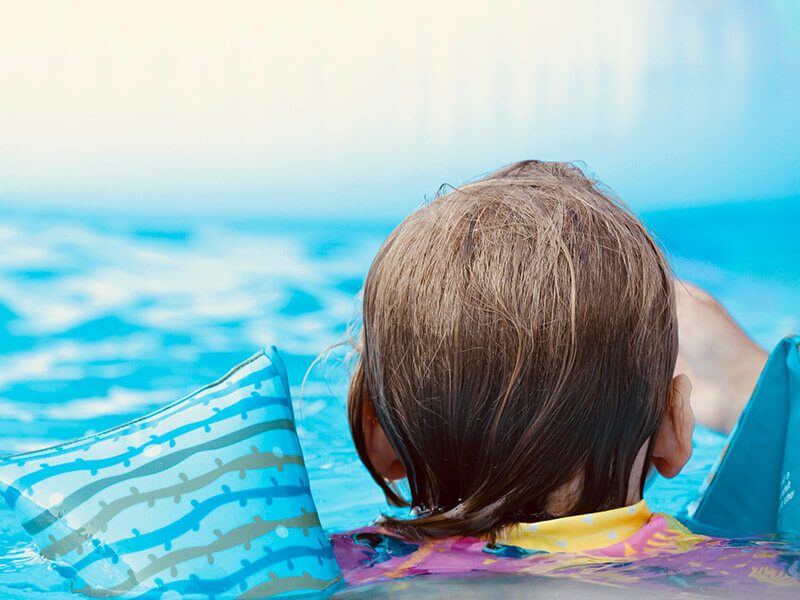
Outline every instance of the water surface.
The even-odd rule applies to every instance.
[[[371,259],[393,224],[361,224],[273,221],[124,219],[120,217],[69,217],[17,212],[2,215],[0,229],[0,452],[9,453],[50,445],[122,423],[185,395],[219,376],[264,345],[278,345],[289,370],[301,437],[322,522],[330,530],[342,530],[366,524],[388,507],[358,461],[350,441],[344,411],[345,370],[339,362],[344,349],[337,350],[300,385],[311,362],[329,346],[343,340],[348,323],[358,316],[357,295]],[[800,213],[792,202],[743,204],[732,208],[697,208],[644,215],[669,252],[677,273],[711,289],[761,345],[769,347],[786,334],[800,330],[800,263],[791,225],[800,223]],[[66,583],[39,558],[8,507],[0,507],[0,598],[72,598]],[[696,436],[696,453],[684,475],[670,482],[657,481],[648,494],[653,508],[674,512],[692,497],[722,444],[722,436],[701,428]]]

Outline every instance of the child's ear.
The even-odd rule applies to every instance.
[[[667,478],[675,477],[687,463],[692,454],[692,437],[694,429],[695,420],[690,401],[692,387],[690,379],[684,373],[673,378],[667,410],[655,438],[652,456],[653,464],[660,474]]]
[[[397,457],[376,417],[372,403],[369,399],[365,397],[362,415],[362,427],[364,434],[366,451],[370,461],[378,474],[390,481],[402,480],[406,475],[404,468]]]

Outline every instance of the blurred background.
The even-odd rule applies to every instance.
[[[506,163],[525,158],[580,161],[634,208],[664,245],[677,274],[709,288],[762,346],[771,347],[784,335],[800,332],[800,3],[792,0],[553,2],[183,2],[0,2],[0,451],[11,452],[52,444],[127,421],[213,380],[264,345],[277,344],[287,363],[313,488],[325,527],[338,530],[363,524],[387,507],[354,455],[345,420],[343,392],[347,377],[340,348],[300,385],[312,360],[341,337],[358,314],[358,293],[375,252],[392,227],[445,183],[457,185]],[[6,598],[59,593],[63,582],[42,564],[9,510],[0,510],[0,593]],[[677,510],[694,492],[722,443],[712,432],[700,431],[693,467],[650,502],[658,509]]]
[[[794,0],[703,0],[692,2],[641,0],[542,2],[382,2],[146,1],[130,3],[79,0],[74,2],[5,2],[0,30],[0,199],[4,205],[139,213],[275,215],[366,220],[401,218],[444,181],[457,184],[504,163],[527,157],[582,161],[633,206],[642,208],[796,197],[800,185],[800,5]]]

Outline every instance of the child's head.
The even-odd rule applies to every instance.
[[[514,164],[478,181],[439,197],[406,218],[387,239],[371,266],[364,288],[362,340],[348,399],[350,424],[358,454],[392,503],[406,504],[390,482],[407,475],[416,518],[389,523],[410,536],[492,534],[508,524],[615,508],[637,498],[650,463],[670,477],[683,467],[691,450],[690,412],[684,380],[672,382],[678,344],[673,279],[663,256],[638,220],[577,168],[567,164],[532,161]]]

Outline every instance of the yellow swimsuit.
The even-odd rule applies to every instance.
[[[634,505],[590,514],[558,518],[538,523],[521,523],[506,532],[497,542],[532,550],[540,550],[548,552],[583,552],[606,547],[625,542],[640,532],[653,516],[646,502],[642,500]],[[675,525],[686,534],[690,533],[676,522],[669,523],[671,531]]]

